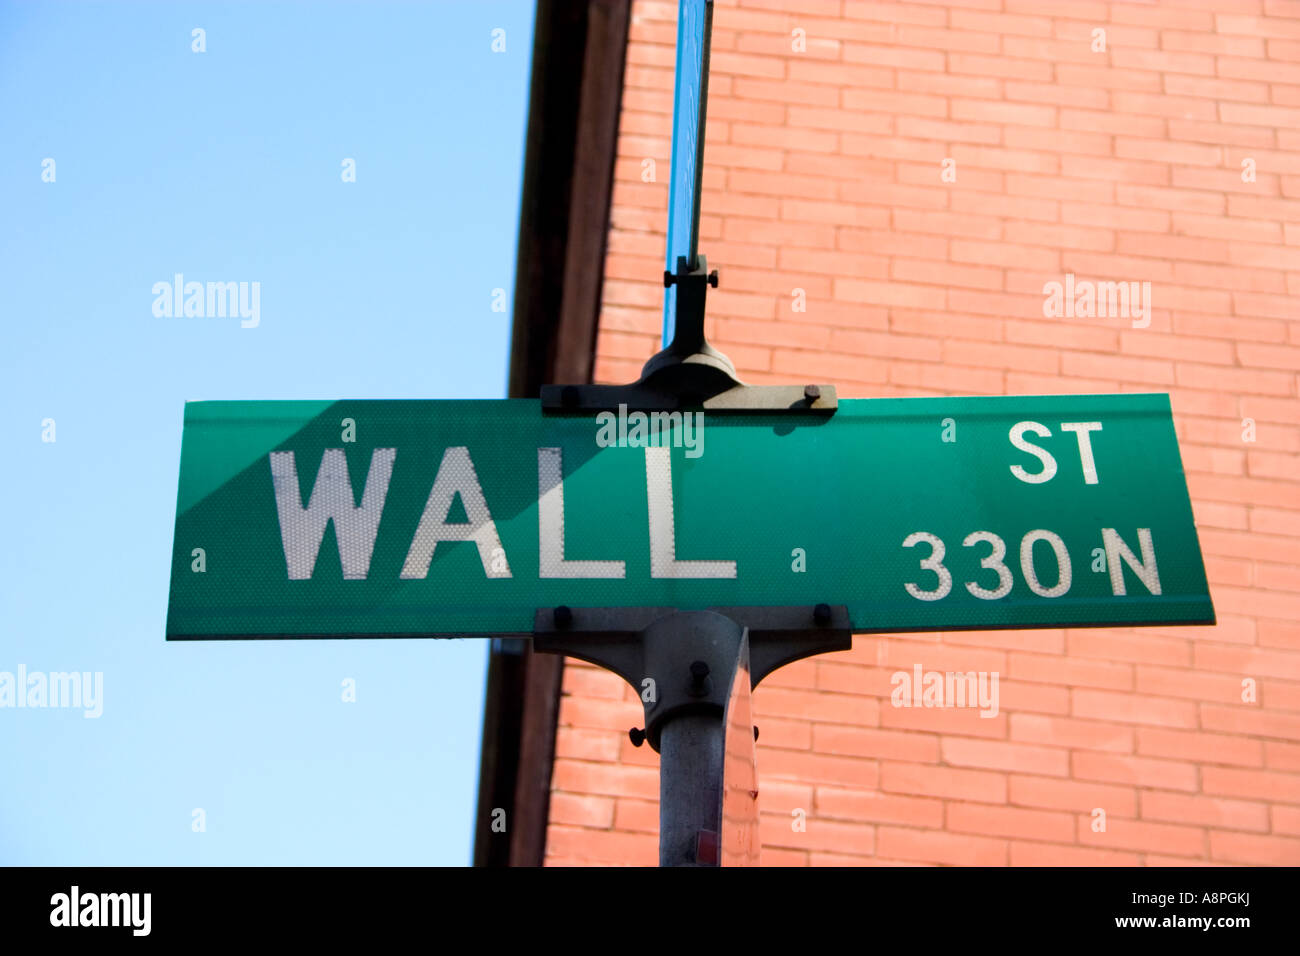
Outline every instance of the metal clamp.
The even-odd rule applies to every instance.
[[[741,635],[748,629],[752,688],[775,669],[808,656],[851,648],[852,636],[847,607],[822,604],[814,606],[772,607],[717,607],[699,611],[681,611],[670,608],[546,608],[535,611],[533,647],[536,652],[567,654],[613,671],[626,680],[644,701],[645,729],[631,732],[632,742],[647,741],[658,752],[662,727],[669,719],[691,713],[723,714]]]
[[[703,332],[707,289],[718,286],[718,272],[709,270],[705,255],[699,255],[696,269],[689,269],[685,257],[679,257],[677,273],[664,271],[664,287],[675,286],[677,291],[674,340],[644,364],[639,381],[625,385],[544,385],[540,392],[543,413],[618,411],[621,405],[630,411],[674,411],[697,407],[712,412],[811,413],[830,416],[838,407],[834,385],[752,386],[739,381],[732,360],[708,343]]]

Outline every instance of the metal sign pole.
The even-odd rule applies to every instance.
[[[605,667],[621,676],[641,695],[646,727],[629,732],[635,745],[648,742],[660,755],[660,863],[665,866],[719,866],[727,839],[722,831],[725,755],[728,749],[726,720],[738,672],[749,679],[751,689],[779,666],[816,654],[851,648],[851,633],[847,607],[821,604],[814,607],[722,607],[684,612],[670,608],[550,608],[536,611],[533,644],[536,652],[565,654]],[[731,732],[754,735],[747,719]]]

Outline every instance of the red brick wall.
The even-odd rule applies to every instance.
[[[883,3],[842,0],[719,0],[715,16],[701,245],[723,286],[709,295],[710,336],[752,384],[834,380],[846,396],[1169,391],[1219,622],[1215,628],[1014,631],[856,637],[853,651],[791,666],[770,677],[755,694],[765,864],[1300,864],[1300,93],[1300,1],[1212,0],[1155,3],[1019,0]],[[599,381],[631,381],[659,344],[676,2],[636,2],[631,35],[597,361]],[[547,854],[550,864],[657,862],[657,755],[625,736],[643,718],[638,698],[614,676],[570,660],[564,682]],[[1155,308],[1149,329],[1122,319],[1044,319],[1042,285],[1066,273],[1101,281],[1150,280]],[[926,668],[1000,672],[1002,713],[891,707],[889,676],[920,661]],[[1242,703],[1242,678],[1257,679],[1258,703]],[[1106,832],[1092,832],[1092,808],[1107,811]],[[807,312],[792,311],[792,289],[806,291]],[[955,160],[956,182],[940,181],[943,159]],[[1095,27],[1105,28],[1106,52],[1091,50]],[[656,160],[657,182],[642,181],[645,159]],[[807,811],[806,831],[792,829],[792,810]],[[793,52],[793,30],[806,31],[806,52]],[[1255,160],[1255,181],[1243,181],[1242,160]]]

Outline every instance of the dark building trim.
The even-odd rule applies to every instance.
[[[509,382],[510,397],[538,397],[542,384],[591,382],[609,219],[631,0],[538,0],[535,29],[518,247]],[[475,866],[541,865],[544,855],[563,661],[558,655],[533,655],[528,640],[493,640],[487,681],[474,854]],[[492,832],[494,810],[505,810],[505,832]]]

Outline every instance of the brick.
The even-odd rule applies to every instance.
[[[1271,809],[1271,826],[1274,833],[1300,836],[1300,807],[1293,807],[1274,805]]]
[[[1180,311],[1174,315],[1174,330],[1180,333],[1263,342],[1284,342],[1286,338],[1286,325],[1280,321],[1248,318],[1237,318],[1221,315],[1212,316]]]
[[[1156,186],[1167,186],[1171,184],[1170,169],[1165,164],[1138,160],[1107,159],[1095,156],[1084,156],[1064,155],[1060,161],[1061,172],[1064,176],[1087,180],[1112,180],[1118,183],[1141,184]]]
[[[1201,669],[1250,675],[1278,677],[1290,680],[1300,680],[1300,653],[1208,644],[1199,644],[1195,649],[1195,666]],[[1287,619],[1293,620],[1297,618],[1288,615]]]
[[[910,671],[918,662],[927,670],[954,671],[1006,671],[1007,656],[999,652],[967,647],[949,645],[936,639],[929,639],[925,636],[891,636],[874,640],[874,663],[884,666],[890,666]]]
[[[955,737],[941,737],[943,760],[951,765],[990,770],[1000,770],[1056,776],[1066,776],[1069,771],[1069,757],[1066,750],[1020,744],[978,740]]]
[[[1117,113],[1156,116],[1184,120],[1214,121],[1221,118],[1213,101],[1194,97],[1178,96],[1160,93],[1132,92],[1116,90],[1111,95],[1112,107]]]
[[[953,313],[921,311],[895,308],[889,311],[889,328],[896,333],[958,338],[985,339],[997,342],[1002,336],[1000,330],[1001,324],[998,320],[983,316],[965,316]]]
[[[1212,831],[1210,835],[1210,858],[1239,864],[1285,866],[1295,866],[1300,864],[1300,839],[1286,838],[1274,835],[1268,837],[1239,833]]]
[[[897,135],[919,139],[938,140],[946,143],[958,142],[997,145],[1003,139],[1000,127],[984,124],[961,123],[932,119],[905,117],[898,117],[896,121]]]
[[[631,767],[584,762],[561,758],[555,761],[553,779],[553,789],[578,793],[619,797],[626,796],[647,799],[658,799],[658,772],[654,768]]]
[[[938,8],[923,7],[908,3],[870,2],[863,0],[845,0],[843,14],[848,19],[878,20],[888,23],[909,23],[934,26],[943,26],[946,21],[946,12]],[[838,8],[838,4],[832,3],[832,7]]]
[[[798,867],[830,865],[835,865],[826,861],[830,854],[813,853],[785,848],[762,846],[760,854],[761,865],[769,867]],[[839,859],[850,859],[855,862],[850,865],[862,865],[865,858],[861,857],[842,857]],[[811,862],[814,858],[818,862]]]
[[[814,804],[818,817],[846,819],[876,823],[893,823],[907,826],[939,828],[944,827],[944,804],[942,800],[904,796],[873,791],[848,790],[828,787],[817,787]]]
[[[1114,155],[1119,158],[1214,167],[1222,166],[1224,159],[1224,150],[1219,146],[1188,142],[1183,142],[1116,136],[1114,142]]]
[[[1300,66],[1278,61],[1267,61],[1254,58],[1244,58],[1224,56],[1217,59],[1217,76],[1237,79],[1296,84],[1300,82]]]
[[[934,797],[955,798],[991,803],[1005,803],[1007,798],[1007,779],[1004,774],[970,770],[965,770],[906,762],[885,762],[880,763],[880,790],[890,792]]]
[[[1121,753],[1134,753],[1134,730],[1117,724],[1031,714],[1015,713],[1010,715],[1010,740],[1017,742]]]
[[[600,731],[606,730],[611,726],[620,726],[629,716],[636,717],[641,711],[640,705],[625,699],[616,700],[570,695],[562,703],[560,715],[560,724]]]
[[[803,221],[838,226],[883,227],[888,225],[889,219],[887,211],[835,202],[812,200],[787,200],[781,202],[781,220],[789,222]],[[806,255],[805,260],[816,262],[815,257]],[[783,260],[786,249],[783,245],[781,251]],[[821,269],[811,271],[827,271]]]
[[[1244,734],[1261,737],[1300,740],[1300,715],[1262,711],[1251,705],[1234,707],[1206,704],[1201,707],[1201,721],[1203,727],[1212,730]]]
[[[1006,0],[1004,6],[1006,10],[1018,13],[1023,12],[1065,18],[1078,18],[1086,20],[1098,20],[1103,21],[1107,19],[1107,4],[1100,2],[1089,2],[1089,0],[1044,0],[1040,3],[1033,0]]]
[[[1191,702],[1095,690],[1076,689],[1072,691],[1072,715],[1083,718],[1108,719],[1123,722],[1173,727],[1194,727],[1198,724],[1195,705]]]
[[[1294,649],[1300,649],[1300,624],[1293,622],[1261,621],[1257,623],[1258,633],[1258,642],[1261,646]]]
[[[779,262],[780,268],[793,272],[816,273],[834,276],[850,276],[861,279],[873,278],[884,279],[889,276],[889,259],[885,256],[792,248],[784,248],[780,251]],[[800,283],[791,281],[786,291]]]
[[[834,282],[834,293],[836,300],[922,309],[943,309],[947,298],[943,289],[918,285],[851,279],[842,279]]]
[[[1178,363],[1175,370],[1176,380],[1179,385],[1194,388],[1225,388],[1232,391],[1277,396],[1290,396],[1293,391],[1292,376],[1282,373],[1240,369],[1232,369],[1188,363]]]
[[[848,252],[911,256],[922,258],[943,259],[947,256],[948,241],[945,237],[865,229],[840,229],[837,247]]]
[[[1089,813],[1096,807],[1104,808],[1109,815],[1136,817],[1138,807],[1136,790],[1132,787],[1013,774],[1009,777],[1009,801],[1014,805],[1055,809],[1077,813]]]
[[[879,786],[879,767],[876,761],[818,753],[783,750],[768,748],[762,751],[763,764],[760,772],[762,779],[787,779],[810,784],[824,783],[866,789]]]
[[[1172,384],[1177,380],[1174,365],[1169,362],[1138,358],[1080,353],[1063,355],[1061,361],[1064,374],[1092,377],[1112,377],[1128,381],[1164,385]]]
[[[868,855],[875,851],[875,828],[867,824],[841,822],[808,817],[805,831],[795,831],[791,825],[793,817],[788,814],[773,814],[761,813],[760,818],[760,833],[762,844],[794,849],[835,851]]]
[[[1210,12],[1190,9],[1187,5],[1181,4],[1174,6],[1151,6],[1128,4],[1112,4],[1109,11],[1113,23],[1136,24],[1155,27],[1173,27],[1185,30],[1214,31],[1214,19]]]
[[[1063,107],[1075,107],[1102,110],[1109,109],[1109,94],[1102,88],[1092,89],[1062,86],[1051,83],[1032,83],[1007,80],[1004,85],[1004,96],[1009,101],[1023,101]]]
[[[1189,666],[1191,662],[1191,649],[1188,640],[1160,638],[1145,632],[1130,634],[1088,629],[1090,630],[1067,631],[1067,646],[1070,657],[1098,658],[1105,660],[1128,661],[1140,664],[1152,664]],[[1137,689],[1144,689],[1139,682]]]
[[[844,117],[847,111],[847,121],[853,123],[854,111],[865,111],[865,115],[921,117],[943,118],[948,116],[948,100],[943,96],[920,92],[916,92],[916,85],[907,84],[902,90],[845,88],[841,107],[824,111],[828,119],[837,116]],[[792,117],[809,111],[792,108]],[[848,128],[841,124],[840,129]]]
[[[1006,34],[1020,36],[1043,37],[1052,36],[1052,22],[1050,17],[1014,15],[1009,14],[969,10],[952,9],[948,13],[950,27],[957,29],[998,34]]]
[[[1254,589],[1249,590],[1235,588],[1221,587],[1216,590],[1216,605],[1221,607],[1223,611],[1231,613],[1252,614],[1262,617],[1270,617],[1285,620],[1300,620],[1300,596]],[[1275,662],[1275,666],[1291,666],[1284,663],[1288,658],[1284,655],[1276,657],[1268,655],[1267,659]]]
[[[1140,857],[1135,853],[1041,843],[1028,843],[1013,841],[1010,845],[1010,865],[1034,867],[1133,867],[1139,865]]]
[[[960,168],[968,164],[978,169],[1004,170],[1014,173],[1039,173],[1055,175],[1064,172],[1066,176],[1074,173],[1064,171],[1069,157],[1061,158],[1040,151],[1004,149],[990,146],[971,145],[958,143],[951,146],[948,151],[957,164],[959,180]]]
[[[851,64],[856,63],[893,67],[901,69],[942,72],[945,66],[944,53],[937,51],[850,42],[844,42],[842,52],[844,61]]]
[[[1265,803],[1155,791],[1143,791],[1140,796],[1141,815],[1144,819],[1197,825],[1223,829],[1267,832],[1269,828],[1269,807]]]
[[[655,866],[658,860],[658,848],[655,840],[644,835],[610,830],[598,830],[553,824],[547,830],[547,854],[561,857],[572,857],[591,863],[631,866]]]
[[[1202,771],[1203,789],[1206,794],[1227,796],[1292,804],[1300,803],[1300,776],[1268,770],[1253,770],[1206,766]]]
[[[1162,335],[1149,329],[1125,331],[1119,332],[1120,352],[1137,356],[1229,365],[1234,364],[1234,352],[1231,343],[1220,340],[1174,335]],[[1157,299],[1154,292],[1152,298]]]
[[[1165,258],[1224,263],[1228,258],[1228,242],[1218,239],[1178,235],[1158,236],[1132,236],[1121,233],[1117,238],[1116,250],[1121,254],[1156,256]]]
[[[864,133],[893,133],[894,124],[892,115],[876,113],[854,113],[839,109],[815,107],[792,106],[788,108],[785,128],[763,125],[732,124],[732,139],[802,152],[837,152],[839,147],[838,132],[847,130]]]
[[[857,725],[874,726],[878,721],[879,702],[872,698],[846,694],[827,694],[814,691],[800,691],[771,687],[765,684],[755,694],[753,700],[755,714]]]
[[[934,389],[939,391],[963,394],[1001,394],[1003,390],[1002,373],[982,370],[952,368],[940,365],[925,365],[895,361],[890,363],[888,370],[889,381],[898,384]]]
[[[1196,764],[1179,761],[1082,751],[1076,751],[1072,756],[1073,775],[1076,779],[1194,792],[1199,789]]]
[[[1069,693],[1066,688],[1009,680],[1000,680],[999,688],[1002,707],[1009,711],[1022,711],[1062,715],[1067,714],[1069,709]]]
[[[820,249],[834,248],[835,230],[833,225],[825,223],[803,223],[788,219],[778,222],[767,220],[729,217],[725,220],[723,235],[730,242],[798,246]]]
[[[1270,269],[1256,269],[1199,263],[1174,263],[1174,279],[1184,285],[1206,287],[1213,289],[1235,285],[1240,290],[1255,293],[1285,293],[1287,285],[1284,273]]]
[[[953,831],[1066,843],[1072,841],[1075,824],[1073,815],[1069,813],[959,802],[949,802],[947,806],[947,827]]]
[[[788,80],[778,80],[738,77],[735,82],[736,94],[745,100],[811,105],[826,107],[836,107],[838,100],[838,93],[836,88],[817,84],[793,82]],[[715,93],[710,83],[710,106]]]
[[[1069,225],[1084,225],[1097,227],[1162,233],[1169,231],[1171,224],[1170,214],[1160,210],[1144,209],[1098,204],[1094,202],[1067,202],[1060,205],[1062,223]]]
[[[1174,140],[1181,140],[1235,147],[1248,147],[1268,149],[1276,145],[1273,130],[1268,128],[1230,125],[1224,124],[1193,121],[1168,120],[1169,137]]]
[[[983,710],[974,704],[963,707],[940,707],[894,706],[887,704],[881,707],[880,723],[883,728],[887,728],[1000,739],[1007,738],[1007,714]]]
[[[1281,241],[1281,225],[1272,222],[1235,217],[1210,216],[1186,213],[1175,213],[1173,217],[1173,230],[1176,234],[1206,238],[1238,239],[1251,242],[1274,243]]]
[[[1040,61],[966,53],[953,53],[948,55],[948,68],[951,73],[1019,80],[1033,80],[1048,83],[1052,78],[1052,69],[1050,63]]]
[[[1261,742],[1231,735],[1209,733],[1202,731],[1189,731],[1142,727],[1137,729],[1137,751],[1139,755],[1194,760],[1201,763],[1224,764],[1251,767],[1263,767],[1263,750]]]
[[[1056,273],[1060,266],[1060,253],[1054,250],[1002,242],[972,241],[953,239],[951,243],[951,256],[955,261],[998,266],[1014,266]]]
[[[934,735],[887,730],[827,725],[814,725],[814,750],[825,753],[852,756],[934,763],[939,760],[939,741]]]
[[[1205,76],[1215,76],[1215,57],[1207,54],[1166,49],[1154,50],[1127,47],[1121,44],[1109,48],[1111,60],[1118,68],[1156,71],[1162,73],[1187,73]]]
[[[1118,348],[1119,338],[1116,330],[1084,326],[1065,325],[1063,319],[1042,319],[1038,320],[1007,320],[1004,325],[1007,341],[1016,344],[1033,345],[1106,352],[1114,351]]]
[[[607,731],[595,730],[583,730],[572,727],[557,727],[555,750],[556,757],[562,757],[586,760],[616,760],[619,753],[619,737]]]
[[[1053,655],[1011,654],[1008,674],[1015,679],[1047,682],[1076,686],[1131,690],[1133,686],[1133,671],[1130,665],[1085,660],[1081,661]]]
[[[831,350],[854,354],[904,358],[922,361],[938,361],[941,357],[941,344],[929,338],[880,333],[872,331],[836,330],[831,334],[830,345]]]
[[[1245,587],[1253,583],[1262,588],[1274,590],[1300,591],[1300,569],[1288,565],[1268,564],[1262,563],[1256,566],[1253,580],[1238,581],[1230,582]]]
[[[1156,851],[1178,855],[1201,856],[1204,850],[1205,832],[1202,828],[1141,821],[1107,815],[1105,832],[1093,832],[1091,819],[1082,816],[1077,821],[1079,843],[1088,846],[1110,849],[1125,849],[1141,851]]]
[[[1271,770],[1300,771],[1300,744],[1296,744],[1264,740],[1265,761],[1266,767]]]
[[[830,375],[835,381],[882,383],[886,381],[892,367],[891,363],[881,360],[875,360],[860,356],[828,356],[824,353],[780,350],[775,353],[772,370],[798,378],[811,380],[820,376]]]
[[[648,834],[656,841],[659,828],[659,807],[657,802],[621,799],[617,801],[613,819],[612,829],[626,832]]]
[[[1264,41],[1256,37],[1225,36],[1210,34],[1169,30],[1161,32],[1160,37],[1162,48],[1170,50],[1200,52],[1210,54],[1262,58],[1265,52]]]
[[[942,831],[911,829],[881,825],[877,830],[877,854],[884,858],[919,861],[962,866],[991,866],[1006,865],[1008,854],[1007,841],[977,836],[947,833]]]
[[[603,829],[612,827],[615,815],[615,799],[562,792],[554,792],[550,796],[549,818],[551,822]]]
[[[1265,105],[1243,103],[1223,102],[1219,108],[1220,117],[1224,122],[1248,125],[1259,125],[1284,128],[1294,128],[1300,125],[1300,109],[1296,109]]]
[[[1217,554],[1281,562],[1300,562],[1300,542],[1291,537],[1261,533],[1243,534],[1206,529],[1198,533],[1203,548]],[[1261,505],[1272,504],[1285,506],[1293,503],[1294,489],[1289,483],[1256,481],[1248,479],[1223,479],[1217,483],[1211,484],[1196,476],[1197,490],[1193,491],[1194,495],[1213,496],[1216,492],[1231,498],[1231,492],[1249,491]],[[1194,479],[1189,474],[1189,488]]]
[[[1156,186],[1123,184],[1116,184],[1116,198],[1121,205],[1145,208],[1153,207],[1178,212],[1194,212],[1208,214],[1222,213],[1228,206],[1229,201],[1219,194],[1181,188],[1164,188]]]
[[[811,785],[776,779],[764,776],[759,780],[761,807],[764,811],[788,814],[795,808],[802,808],[811,812],[813,805],[815,788]]]
[[[1003,218],[1028,219],[1054,223],[1060,220],[1060,205],[1057,201],[1026,197],[1009,197],[999,194],[963,189],[952,194],[951,208],[956,213],[997,216]]]

